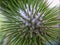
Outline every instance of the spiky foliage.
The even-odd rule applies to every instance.
[[[57,18],[59,15],[56,14],[58,14],[58,10],[56,9],[54,8],[56,7],[54,7],[50,9],[49,8],[50,4],[48,4],[49,2],[47,4],[47,1],[41,0],[22,0],[24,1],[20,0],[5,0],[7,1],[2,1],[1,6],[0,4],[0,9],[2,13],[0,14],[4,15],[6,20],[5,21],[1,21],[3,24],[1,29],[2,31],[0,32],[5,32],[3,39],[7,38],[8,36],[9,38],[8,45],[46,45],[46,41],[47,41],[52,45],[53,45],[50,40],[55,40],[58,28],[59,27],[54,27],[56,24],[60,23],[59,19],[58,21]]]

